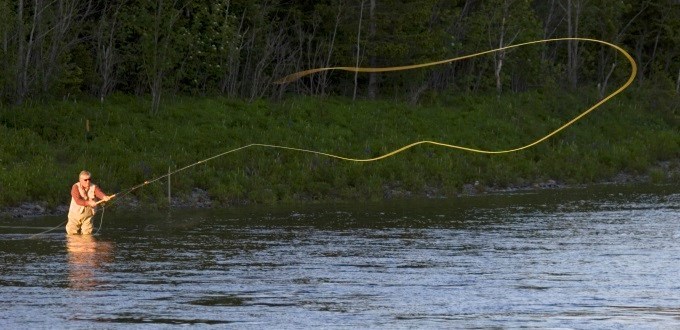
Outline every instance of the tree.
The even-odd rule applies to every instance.
[[[618,0],[614,1],[606,0],[591,0],[593,1],[589,11],[589,18],[599,17],[586,26],[588,35],[615,43],[620,43],[622,37],[626,30],[639,16],[645,9],[646,5],[644,3],[640,10],[629,19],[625,19],[624,15],[632,10],[633,7],[630,1]],[[596,81],[600,98],[605,96],[609,81],[618,65],[617,57],[619,56],[618,52],[605,45],[599,45],[596,50],[584,51],[585,57],[590,58],[596,58],[596,66],[595,71],[589,78],[589,80]]]
[[[11,5],[11,1],[3,0],[0,4],[0,11],[6,20],[0,27],[3,41],[2,54],[5,85],[3,95],[12,102],[20,103],[30,96],[39,97],[62,89],[64,82],[72,81],[75,75],[79,74],[78,68],[73,65],[70,53],[81,41],[82,23],[93,11],[93,2],[82,0],[35,0],[31,2],[20,0]]]
[[[364,51],[360,56],[360,63],[366,63],[371,67],[395,66],[441,59],[447,52],[445,41],[447,37],[445,30],[448,24],[436,11],[439,0],[414,0],[410,1],[384,0],[372,0],[367,3],[368,14],[368,37],[361,39],[359,46]],[[369,98],[380,96],[380,89],[392,87],[395,91],[401,89],[406,89],[410,99],[416,99],[429,86],[426,82],[429,71],[425,70],[404,72],[397,74],[389,74],[389,80],[381,79],[385,74],[368,74],[367,94]],[[354,48],[354,44],[345,42],[340,45],[345,53]],[[354,8],[354,17],[360,17],[364,6],[359,5]],[[352,20],[351,28],[356,32],[356,20]]]
[[[229,0],[220,1],[213,1],[193,2],[187,5],[184,15],[186,20],[186,25],[179,28],[183,30],[188,54],[181,58],[181,72],[184,86],[193,92],[205,93],[209,91],[219,91],[220,82],[224,71],[228,69],[228,61],[231,47],[235,38],[234,24],[235,18],[231,12],[231,4]]]
[[[122,0],[116,3],[105,2],[100,12],[93,38],[93,42],[95,49],[95,54],[96,70],[99,76],[99,82],[98,86],[92,88],[101,101],[115,88],[117,67],[121,60],[120,49],[116,45],[118,38],[120,28],[123,23],[120,16],[122,10],[127,1]]]
[[[188,31],[178,23],[186,4],[179,0],[141,0],[125,8],[124,19],[125,25],[125,40],[130,43],[126,51],[129,58],[137,66],[131,70],[138,69],[141,77],[146,83],[152,97],[152,105],[149,114],[157,114],[159,110],[163,88],[168,79],[168,73],[179,65],[187,43],[186,35]]]
[[[231,1],[232,11],[239,21],[236,29],[234,46],[228,56],[230,69],[224,79],[223,86],[230,95],[236,95],[253,100],[269,95],[274,95],[281,92],[280,87],[273,84],[275,80],[294,70],[296,66],[296,59],[305,54],[297,54],[294,45],[296,41],[292,36],[296,36],[295,27],[298,21],[294,12],[297,6],[284,7],[278,0],[255,2],[245,0]],[[301,5],[307,5],[304,1]]]
[[[342,16],[346,10],[346,0],[314,1],[307,5],[302,4],[295,10],[290,10],[291,15],[289,19],[292,26],[292,37],[297,45],[290,50],[295,54],[299,54],[295,62],[295,71],[306,70],[310,68],[331,67],[331,61],[335,52],[335,44]],[[314,75],[309,75],[296,83],[297,91],[302,93],[324,95],[329,82],[329,72],[325,71]]]
[[[675,82],[676,89],[680,89],[680,19],[680,5],[672,0],[657,0],[653,1],[633,2],[630,11],[624,16],[624,20],[631,22],[629,27],[621,37],[624,43],[629,44],[634,57],[639,66],[638,81],[642,83],[650,80]]]
[[[489,0],[480,4],[468,18],[469,33],[466,39],[469,53],[505,47],[516,43],[529,41],[537,39],[540,34],[540,22],[533,16],[529,0]],[[502,92],[504,84],[508,84],[508,82],[531,79],[530,75],[524,74],[537,71],[539,61],[536,48],[523,48],[525,49],[503,50],[494,52],[492,56],[492,63],[495,88],[498,94]],[[518,53],[525,56],[517,56],[509,62],[515,69],[519,64],[523,68],[514,72],[516,79],[504,79],[502,74],[504,66],[508,61],[508,52]]]
[[[16,90],[15,82],[17,77],[16,68],[18,51],[14,49],[18,41],[16,35],[23,35],[22,26],[23,28],[23,19],[19,19],[16,15],[23,14],[23,1],[19,0],[16,6],[18,10],[15,11],[9,0],[0,0],[0,16],[5,19],[0,20],[0,36],[1,40],[0,55],[0,86],[3,86],[0,90],[0,102],[10,99]]]
[[[589,0],[560,0],[558,3],[564,12],[566,19],[567,25],[566,29],[567,37],[572,38],[576,38],[580,36],[579,31],[582,14]],[[579,51],[580,49],[578,40],[569,40],[567,43],[567,66],[566,64],[568,81],[572,88],[576,88],[578,84],[578,72],[581,55]]]

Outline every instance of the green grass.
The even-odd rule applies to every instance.
[[[222,98],[178,97],[165,103],[162,112],[156,116],[148,116],[149,99],[115,94],[102,104],[94,100],[86,100],[6,107],[0,111],[0,205],[13,205],[26,201],[47,201],[51,206],[68,202],[68,190],[82,168],[90,170],[98,183],[109,192],[117,192],[184,166],[236,147],[252,143],[262,143],[309,149],[355,158],[375,157],[417,140],[431,140],[471,147],[494,150],[514,148],[534,141],[580,113],[596,100],[593,95],[550,92],[530,92],[500,97],[493,95],[464,95],[441,98],[422,107],[387,101],[353,101],[341,98],[292,97],[278,102],[258,101],[252,103]],[[483,155],[429,146],[420,146],[379,162],[365,163],[346,162],[315,155],[274,149],[250,148],[189,169],[172,177],[174,196],[188,194],[194,187],[206,190],[214,200],[224,205],[247,202],[273,203],[303,200],[330,200],[383,199],[386,186],[420,194],[433,187],[446,194],[458,193],[464,184],[478,181],[484,185],[502,187],[552,179],[570,183],[588,183],[610,179],[618,173],[652,174],[655,182],[664,176],[652,170],[659,161],[679,162],[680,156],[678,95],[634,89],[616,98],[555,137],[529,150],[503,155]],[[136,191],[135,195],[144,201],[163,203],[165,184],[153,184]],[[91,133],[85,133],[85,120],[90,121]]]

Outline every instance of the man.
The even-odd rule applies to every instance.
[[[71,201],[68,216],[68,222],[66,226],[66,232],[71,235],[80,233],[84,235],[88,235],[92,233],[93,225],[91,220],[95,213],[96,199],[106,201],[110,200],[112,196],[108,196],[98,187],[91,183],[91,174],[87,171],[81,171],[79,177],[79,181],[72,186],[71,193]]]

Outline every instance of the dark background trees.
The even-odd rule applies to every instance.
[[[31,100],[92,96],[102,100],[114,92],[151,96],[151,113],[158,113],[165,94],[222,95],[250,100],[279,96],[290,92],[311,95],[333,94],[371,98],[395,98],[415,103],[425,95],[475,90],[511,93],[548,86],[571,88],[593,87],[605,92],[613,80],[627,72],[614,51],[600,46],[578,42],[555,43],[528,47],[423,70],[398,73],[357,75],[343,72],[328,72],[308,77],[286,86],[271,84],[277,79],[295,71],[324,66],[393,66],[439,60],[535,39],[558,37],[592,37],[620,44],[632,53],[640,67],[639,84],[680,92],[680,4],[672,0],[489,0],[332,0],[310,1],[271,0],[199,0],[0,0],[0,98],[4,104],[17,104]]]

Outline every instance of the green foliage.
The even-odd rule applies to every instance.
[[[167,110],[153,117],[147,113],[148,99],[115,94],[102,104],[94,100],[55,102],[45,105],[24,105],[0,111],[0,205],[11,205],[33,200],[45,200],[53,205],[67,203],[67,191],[81,169],[89,169],[106,192],[117,192],[189,164],[250,143],[263,143],[316,150],[353,158],[375,157],[417,140],[431,140],[490,150],[509,149],[527,144],[550,132],[588,107],[590,96],[586,93],[568,94],[546,91],[503,95],[450,95],[427,107],[384,101],[351,102],[342,98],[291,97],[276,103],[264,101],[250,103],[224,98],[178,97],[167,103]],[[664,119],[664,112],[651,109],[648,104],[675,104],[678,96],[633,90],[614,100],[548,141],[528,150],[507,155],[489,156],[427,146],[420,146],[379,162],[351,163],[311,154],[255,147],[232,153],[172,176],[173,196],[189,196],[196,187],[205,190],[215,201],[224,205],[240,203],[275,203],[305,200],[334,200],[379,199],[405,192],[420,196],[432,191],[449,195],[459,192],[464,184],[479,182],[482,187],[523,186],[552,179],[572,183],[585,183],[607,180],[622,172],[644,175],[659,161],[677,162],[680,157],[680,136],[677,125]],[[165,203],[163,181],[143,188],[133,193],[144,203]],[[652,180],[663,181],[663,176],[652,170]],[[91,132],[85,132],[86,119],[90,124]]]
[[[190,92],[196,91],[204,93],[211,90],[216,91],[224,72],[228,67],[229,57],[235,46],[236,32],[234,28],[235,18],[229,11],[230,1],[223,0],[221,1],[208,1],[190,2],[187,6],[185,15],[187,19],[179,29],[181,43],[185,45],[187,52],[184,56],[182,65],[180,66],[182,70],[180,80],[185,81],[181,85]]]

